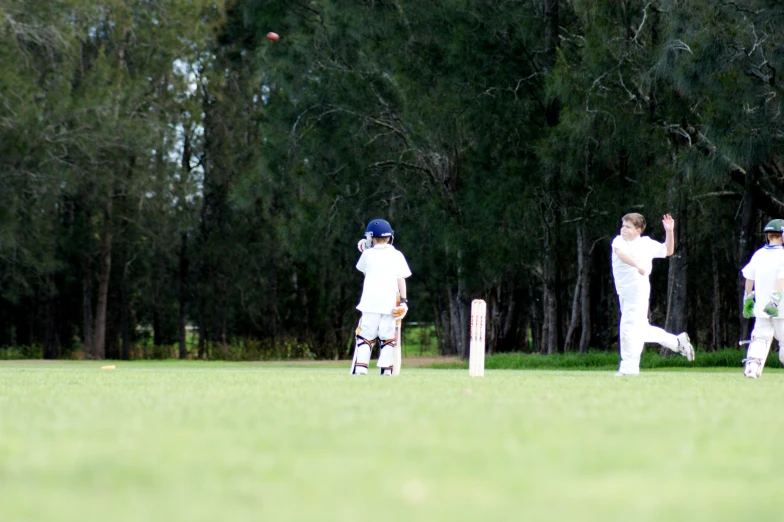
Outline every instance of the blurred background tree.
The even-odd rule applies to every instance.
[[[661,214],[672,213],[677,221],[677,253],[653,272],[652,319],[674,331],[686,330],[705,349],[727,348],[748,335],[749,322],[740,319],[740,268],[761,243],[760,222],[784,214],[780,69],[784,55],[784,8],[772,0],[725,2],[659,0],[537,1],[424,0],[200,2],[0,0],[0,315],[0,346],[38,346],[43,357],[127,358],[150,355],[193,357],[307,356],[338,358],[349,356],[361,283],[355,246],[370,218],[388,218],[412,268],[410,321],[434,323],[440,353],[466,356],[470,300],[487,299],[489,351],[561,352],[617,349],[617,305],[609,265],[609,245],[625,212],[639,211],[649,219],[648,234],[662,240]],[[274,44],[264,37],[269,30],[282,35]]]

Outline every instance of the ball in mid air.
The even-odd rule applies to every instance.
[[[273,32],[268,32],[266,36],[271,42],[277,42],[280,38],[280,37],[277,33]]]

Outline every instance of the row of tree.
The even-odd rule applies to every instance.
[[[652,237],[663,239],[659,217],[668,211],[676,217],[676,254],[653,271],[652,319],[673,331],[688,330],[699,345],[712,349],[729,346],[748,335],[749,322],[740,319],[740,268],[761,243],[760,222],[784,215],[784,138],[780,68],[784,67],[784,8],[777,1],[568,0],[250,0],[242,2],[118,0],[0,1],[0,313],[0,345],[40,345],[46,358],[80,350],[92,357],[132,357],[143,326],[152,329],[154,345],[179,345],[179,356],[206,356],[221,346],[253,339],[269,347],[302,345],[321,358],[348,356],[361,286],[354,246],[370,218],[388,218],[412,269],[410,318],[435,322],[442,353],[466,355],[470,300],[481,296],[488,301],[488,338],[491,351],[531,350],[544,353],[616,349],[618,309],[609,266],[609,245],[627,211],[644,213]],[[185,325],[198,327],[198,348],[189,354]],[[274,44],[263,36],[272,29],[282,35]]]

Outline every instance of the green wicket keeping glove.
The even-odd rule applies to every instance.
[[[771,317],[777,317],[779,312],[778,308],[782,297],[782,292],[774,292],[769,303],[765,306],[763,310]]]
[[[753,291],[749,294],[744,295],[743,310],[742,314],[744,318],[748,319],[754,317],[754,311],[753,311],[755,303],[755,293]]]

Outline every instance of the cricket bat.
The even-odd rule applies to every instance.
[[[354,371],[354,367],[357,360],[357,350],[356,343],[354,343],[354,352],[350,368],[349,369],[349,374],[352,375]],[[361,331],[361,318],[360,321],[356,329],[355,330],[355,335],[359,335]]]
[[[402,319],[397,319],[395,326],[395,336],[396,342],[394,346],[393,359],[393,376],[397,376],[400,375],[402,363]],[[400,306],[400,295],[398,292],[397,297],[397,306]]]

